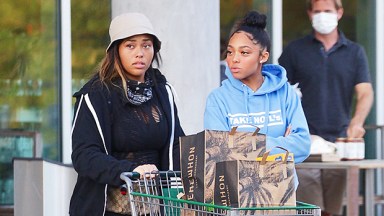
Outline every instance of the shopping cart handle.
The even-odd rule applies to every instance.
[[[164,179],[176,177],[181,177],[181,172],[179,171],[167,170],[169,171],[158,171],[150,173],[147,174],[156,174],[160,175],[161,179]],[[121,172],[120,178],[125,181],[130,180],[135,180],[140,179],[140,173],[136,172],[123,172],[122,174]]]
[[[140,177],[140,173],[136,172],[124,172],[122,173],[121,173],[120,177],[121,179],[126,181],[127,179],[127,178],[132,180],[133,179],[139,179]]]

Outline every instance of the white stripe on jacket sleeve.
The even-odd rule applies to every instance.
[[[99,133],[102,139],[105,151],[108,156],[108,153],[105,142],[101,127],[100,123],[98,119],[98,117],[94,108],[89,98],[88,93],[87,95],[86,93],[85,98],[86,103],[92,114],[96,123]]]
[[[93,106],[91,102],[90,101],[88,94],[87,95],[86,93],[85,98],[86,103],[92,114],[96,123],[98,130],[102,139],[105,151],[108,156],[108,151],[107,151],[104,138],[100,125],[99,121]],[[71,138],[75,127],[79,111],[83,101],[84,95],[81,95],[80,101],[78,107],[76,111],[76,115],[75,116],[74,121],[71,132]],[[105,215],[106,207],[107,196],[107,192],[108,184],[105,184],[104,193],[105,200],[104,203],[103,215]]]
[[[171,111],[171,132],[169,148],[169,170],[173,170],[173,145],[174,139],[175,125],[174,106],[173,95],[172,90],[169,84],[167,83],[165,86],[168,93],[168,95]]]
[[[77,108],[73,124],[71,132],[71,136],[72,138],[73,130],[74,130],[78,115],[80,108],[83,100],[83,96],[82,94],[79,102],[78,107],[79,108]]]

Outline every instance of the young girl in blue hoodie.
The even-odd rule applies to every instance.
[[[231,128],[237,126],[239,131],[254,131],[256,126],[260,129],[260,133],[266,134],[267,138],[266,144],[268,149],[273,149],[271,153],[276,153],[280,150],[272,147],[279,146],[283,147],[294,154],[294,159],[296,163],[302,162],[308,157],[310,150],[310,136],[307,123],[304,114],[299,96],[287,81],[286,72],[284,68],[278,65],[268,64],[263,65],[269,59],[270,39],[265,29],[266,25],[266,16],[254,11],[247,14],[237,25],[231,35],[227,46],[226,59],[227,64],[226,75],[229,78],[222,82],[222,86],[212,91],[207,99],[204,120],[204,125],[205,129],[213,130],[230,131]]]

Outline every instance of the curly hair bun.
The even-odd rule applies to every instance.
[[[250,11],[243,19],[242,25],[246,26],[259,28],[264,29],[265,29],[266,25],[266,19],[267,19],[266,15],[262,14],[257,13],[259,12],[254,11]]]

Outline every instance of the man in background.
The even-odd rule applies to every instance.
[[[330,142],[335,142],[337,137],[362,138],[365,133],[363,126],[373,102],[373,93],[366,54],[362,46],[347,39],[343,33],[337,28],[338,22],[344,14],[341,0],[307,0],[307,13],[312,24],[313,32],[306,36],[290,43],[284,50],[279,59],[279,64],[286,68],[288,77],[291,84],[299,84],[302,94],[302,104],[307,120],[311,134],[319,136]],[[342,215],[342,201],[344,196],[346,175],[340,170],[303,169],[297,171],[300,183],[297,192],[297,200],[302,201],[320,206],[322,210],[322,215]],[[356,99],[353,116],[352,109],[354,95]]]

